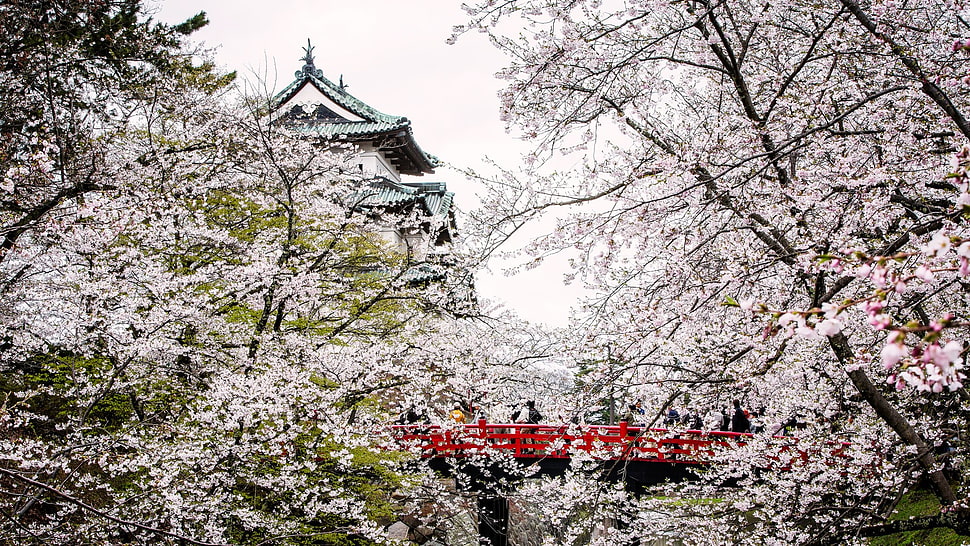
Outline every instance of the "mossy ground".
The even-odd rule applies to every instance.
[[[881,537],[872,538],[869,542],[871,546],[950,546],[966,544],[970,545],[970,536],[960,535],[949,529],[940,528],[927,530],[898,533]],[[927,516],[939,513],[940,507],[938,500],[931,492],[924,490],[917,490],[906,494],[898,504],[896,512],[891,519],[896,520],[904,520],[912,517]]]

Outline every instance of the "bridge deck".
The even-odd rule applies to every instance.
[[[716,431],[685,430],[633,427],[622,421],[618,426],[571,425],[495,424],[482,421],[476,423],[451,426],[419,425],[397,425],[392,428],[399,444],[426,457],[467,457],[493,453],[510,455],[517,459],[569,459],[582,452],[596,459],[659,462],[694,465],[707,463],[716,451],[744,446],[752,438],[751,434]],[[797,438],[774,436],[779,453],[796,450],[803,459],[806,454],[796,448]],[[828,450],[830,455],[839,455],[845,443]]]

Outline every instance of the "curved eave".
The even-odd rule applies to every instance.
[[[381,178],[373,180],[367,184],[367,189],[361,190],[351,200],[359,207],[389,207],[393,208],[409,205],[415,205],[419,206],[424,216],[437,219],[444,227],[453,225],[454,212],[453,207],[454,193],[447,191],[445,183],[431,182],[400,183]]]
[[[359,141],[372,140],[404,131],[410,126],[406,124],[392,124],[380,122],[363,121],[365,122],[288,122],[287,126],[294,132],[318,137],[326,139],[335,139],[353,141]]]
[[[414,168],[404,169],[398,166],[399,171],[405,174],[420,176],[424,174],[434,174],[434,168],[439,165],[437,159],[425,153],[418,145],[414,139],[410,130],[407,131],[407,144],[404,150]]]
[[[405,117],[384,114],[349,94],[345,89],[332,83],[322,75],[322,70],[306,68],[297,74],[297,79],[274,97],[273,101],[274,109],[278,109],[291,99],[306,85],[313,85],[321,94],[348,111],[367,121],[360,122],[308,123],[295,123],[287,124],[290,129],[299,133],[324,138],[359,142],[370,141],[387,156],[402,174],[418,176],[434,173],[434,168],[439,165],[438,159],[424,152],[414,139],[410,121]],[[392,137],[401,139],[386,147],[380,140]]]
[[[415,141],[409,122],[404,125],[395,126],[366,122],[347,122],[345,123],[293,124],[286,125],[292,130],[297,133],[329,140],[337,140],[351,142],[371,142],[375,148],[384,153],[399,172],[403,174],[418,176],[435,173],[434,169],[438,166],[438,160],[424,152]]]
[[[359,207],[398,207],[413,203],[419,198],[415,189],[401,186],[391,183],[378,183],[370,184],[368,188],[357,193],[351,200]]]

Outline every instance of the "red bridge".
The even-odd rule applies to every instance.
[[[600,462],[594,471],[600,480],[623,481],[634,491],[666,481],[681,481],[696,477],[694,472],[711,463],[717,453],[745,446],[754,435],[719,431],[677,430],[628,426],[626,422],[613,426],[506,424],[491,424],[481,419],[478,423],[447,426],[423,425],[399,425],[392,427],[395,439],[392,449],[404,448],[425,458],[433,469],[465,476],[467,486],[477,492],[480,544],[494,546],[507,546],[508,502],[502,491],[494,486],[497,477],[516,477],[496,461],[509,456],[527,470],[517,475],[561,474],[569,468],[572,460],[581,456]],[[773,436],[764,466],[786,468],[810,458],[823,458],[827,461],[847,460],[846,443],[828,442],[815,446],[797,446],[798,438]]]
[[[505,454],[518,459],[571,459],[579,452],[589,453],[594,459],[668,463],[684,465],[706,464],[718,449],[744,446],[752,435],[732,432],[690,430],[680,431],[655,428],[632,427],[623,421],[617,426],[506,424],[492,424],[481,420],[476,423],[446,427],[430,425],[398,425],[393,427],[397,441],[406,448],[420,453],[422,457],[449,457],[464,458],[476,455]],[[797,440],[793,438],[775,437],[791,445]]]

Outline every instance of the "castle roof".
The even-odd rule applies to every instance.
[[[453,205],[454,193],[447,190],[446,184],[442,182],[396,182],[385,178],[380,177],[370,180],[350,198],[355,209],[376,209],[384,211],[398,212],[406,209],[413,210],[416,206],[427,223],[438,225],[438,242],[449,242],[454,228],[454,210]]]
[[[295,79],[273,99],[274,109],[278,114],[277,121],[297,133],[329,140],[337,140],[351,142],[371,142],[402,174],[415,175],[432,174],[438,163],[438,159],[424,152],[415,141],[410,121],[407,117],[384,114],[348,93],[342,79],[338,85],[325,78],[322,71],[314,66],[312,52],[313,46],[307,45],[303,68],[295,73]]]

